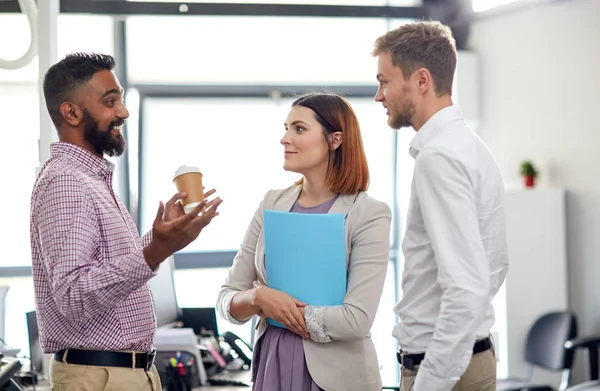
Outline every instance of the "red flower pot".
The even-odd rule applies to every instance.
[[[535,177],[531,176],[524,176],[524,181],[525,187],[530,188],[534,187],[535,183]]]

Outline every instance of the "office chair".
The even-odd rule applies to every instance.
[[[497,380],[497,391],[554,391],[553,387],[546,385],[536,385],[531,382],[531,378],[534,365],[553,371],[562,371],[562,378],[558,391],[564,391],[569,387],[574,354],[574,349],[568,348],[564,344],[577,336],[577,324],[575,316],[567,311],[561,311],[544,314],[534,322],[528,333],[525,348],[525,359],[526,363],[524,377],[501,379]]]
[[[584,383],[568,388],[567,391],[600,391],[600,381],[590,381],[592,382],[588,382]]]
[[[566,391],[600,391],[599,363],[599,359],[600,337],[596,336],[589,336],[567,341],[564,346],[569,350],[573,351],[580,348],[588,349],[589,371],[590,381],[568,388]]]

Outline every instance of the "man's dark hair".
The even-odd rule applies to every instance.
[[[109,55],[94,53],[73,53],[68,55],[49,69],[45,75],[43,85],[43,91],[47,108],[51,118],[57,128],[58,128],[61,122],[60,106],[66,101],[72,100],[73,96],[77,89],[86,83],[98,72],[104,70],[112,70],[115,65],[115,61],[113,57]]]

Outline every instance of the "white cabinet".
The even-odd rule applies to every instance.
[[[529,328],[538,317],[547,312],[567,309],[567,267],[565,191],[561,189],[548,188],[532,189],[508,190],[506,197],[507,229],[510,267],[505,285],[498,294],[494,304],[497,321],[493,329],[498,347],[498,377],[523,375],[525,341]],[[559,385],[560,375],[536,369],[534,371],[534,381]]]

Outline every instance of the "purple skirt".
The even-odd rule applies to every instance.
[[[256,368],[256,377],[253,383],[253,391],[324,391],[315,384],[307,368],[304,353],[302,337],[286,329],[269,325],[266,331],[261,337],[257,344],[253,364]]]

